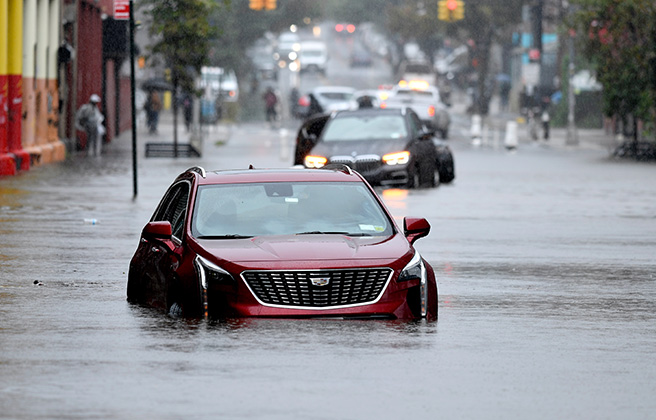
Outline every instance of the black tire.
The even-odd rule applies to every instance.
[[[129,272],[128,274],[127,291],[127,301],[131,303],[142,303],[144,299],[144,293],[143,286],[137,277],[133,274]]]
[[[441,162],[437,162],[438,170],[441,183],[446,183],[446,184],[450,183],[454,180],[455,176],[454,163],[452,157]]]
[[[436,162],[432,159],[427,159],[419,166],[418,171],[418,181],[420,187],[436,187],[439,183],[441,178],[436,170]]]
[[[408,173],[408,179],[405,186],[408,189],[412,189],[417,188],[420,184],[419,170],[416,166],[413,168],[409,168]]]

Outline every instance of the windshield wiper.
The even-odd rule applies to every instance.
[[[308,231],[306,232],[296,233],[296,235],[301,235],[322,234],[330,235],[334,234],[337,235],[354,236],[352,237],[361,236],[371,236],[370,234],[366,233],[353,233],[342,231]]]
[[[239,239],[252,238],[253,236],[234,234],[229,234],[227,235],[201,235],[196,238],[201,239],[208,239],[212,240],[217,239]]]

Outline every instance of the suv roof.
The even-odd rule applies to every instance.
[[[264,182],[363,182],[362,178],[344,165],[330,165],[320,169],[291,168],[269,169],[241,169],[206,171],[200,167],[192,167],[179,176],[186,177],[193,173],[197,173],[200,185]]]

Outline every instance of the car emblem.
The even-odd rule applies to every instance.
[[[329,285],[330,282],[330,278],[326,277],[321,277],[323,278],[311,278],[310,280],[312,285],[314,286],[318,286],[320,287]]]

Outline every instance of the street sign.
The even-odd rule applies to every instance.
[[[130,13],[130,0],[114,0],[114,20],[128,20]]]

